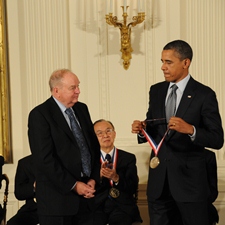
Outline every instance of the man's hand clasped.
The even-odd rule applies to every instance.
[[[95,196],[94,194],[96,190],[95,189],[95,181],[92,179],[90,179],[87,183],[86,185],[84,182],[79,181],[78,180],[74,189],[78,194],[83,196],[85,198],[91,198]]]

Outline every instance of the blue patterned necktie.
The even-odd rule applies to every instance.
[[[81,129],[75,117],[75,115],[72,109],[71,108],[67,108],[65,111],[69,118],[72,132],[76,140],[80,150],[83,172],[86,176],[90,177],[91,171],[91,158],[89,150],[85,139]]]
[[[176,102],[177,96],[176,92],[177,88],[178,88],[176,84],[173,85],[169,88],[172,88],[170,95],[168,97],[166,105],[166,114],[167,122],[169,122],[169,119],[173,116],[175,115],[176,107]]]

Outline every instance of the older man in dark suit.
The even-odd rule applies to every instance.
[[[93,124],[86,104],[78,102],[80,91],[79,86],[80,82],[78,78],[74,73],[67,69],[61,69],[53,72],[50,78],[49,83],[52,96],[43,103],[33,109],[29,114],[28,127],[28,134],[31,151],[34,157],[35,165],[37,169],[36,180],[36,193],[38,213],[41,225],[80,225],[93,224],[93,215],[94,199],[95,185],[99,178],[100,163],[99,160],[99,144],[93,129]]]
[[[189,67],[191,63],[193,53],[189,44],[181,40],[176,40],[167,44],[163,49],[161,59],[165,81],[151,86],[149,94],[149,106],[145,121],[135,120],[132,125],[132,132],[138,134],[138,139],[139,143],[146,142],[146,138],[153,147],[151,155],[147,192],[150,220],[151,225],[172,225],[176,224],[176,215],[180,212],[184,225],[209,225],[207,202],[210,191],[207,179],[207,172],[205,160],[205,147],[219,149],[223,146],[224,136],[215,92],[210,88],[194,80],[189,73]]]

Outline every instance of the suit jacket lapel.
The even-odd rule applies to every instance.
[[[195,96],[194,85],[195,87],[195,82],[193,78],[192,79],[192,76],[188,82],[183,94],[178,108],[176,114],[176,116],[182,118],[185,113],[189,107],[190,103],[191,103]]]
[[[55,119],[56,124],[58,124],[64,131],[73,141],[75,140],[72,132],[69,126],[68,125],[68,124],[61,111],[57,104],[53,98],[50,98],[50,105],[51,103],[50,107],[51,113],[53,117],[54,121]]]
[[[186,112],[195,96],[195,92],[194,90],[195,84],[195,80],[191,77],[187,84],[178,107],[177,111],[175,115],[176,117],[183,118]],[[173,135],[176,132],[173,130],[171,130],[168,137],[165,139],[170,139]]]
[[[158,93],[158,104],[160,104],[158,108],[159,111],[157,112],[158,118],[166,118],[165,107],[165,101],[166,97],[169,84],[169,82],[165,82],[161,89],[159,89],[157,95]],[[165,123],[165,131],[167,128],[167,123]]]
[[[85,112],[87,111],[83,111],[79,104],[75,104],[73,107],[73,109],[76,115],[82,129],[83,134],[85,138],[89,148],[91,148],[90,138],[89,137],[88,132],[90,131],[86,130],[90,128],[91,127],[87,127],[87,123],[84,121],[87,113]]]

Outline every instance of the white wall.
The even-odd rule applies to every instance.
[[[168,42],[175,39],[185,39],[193,48],[194,56],[191,68],[191,73],[194,78],[216,90],[222,119],[225,120],[225,105],[223,89],[225,78],[224,49],[225,31],[224,26],[225,16],[224,12],[225,6],[225,0],[212,1],[208,0],[191,0],[187,1],[179,0],[145,0],[146,21],[132,28],[132,44],[133,50],[131,64],[128,70],[123,69],[120,48],[120,36],[119,29],[106,24],[105,19],[106,1],[100,0],[7,0],[10,76],[11,101],[12,109],[12,135],[14,164],[5,165],[3,169],[10,179],[10,187],[7,219],[16,213],[20,203],[14,197],[14,177],[18,159],[30,153],[27,138],[27,117],[30,110],[50,96],[48,85],[48,79],[52,71],[58,68],[70,68],[77,74],[81,82],[81,91],[80,100],[88,104],[93,121],[102,118],[109,119],[114,123],[117,133],[116,146],[136,154],[140,183],[147,183],[148,159],[150,148],[147,144],[137,145],[135,135],[131,134],[131,124],[134,119],[144,119],[148,104],[148,91],[150,85],[163,80],[163,75],[160,69],[161,65],[161,52],[164,45]],[[217,152],[219,184],[220,193],[216,205],[220,213],[220,224],[225,221],[225,195],[225,163],[224,148]],[[128,21],[137,14],[137,5],[135,0],[127,0],[129,5],[128,12]],[[114,4],[114,12],[118,19],[122,20],[122,0],[116,0]]]

